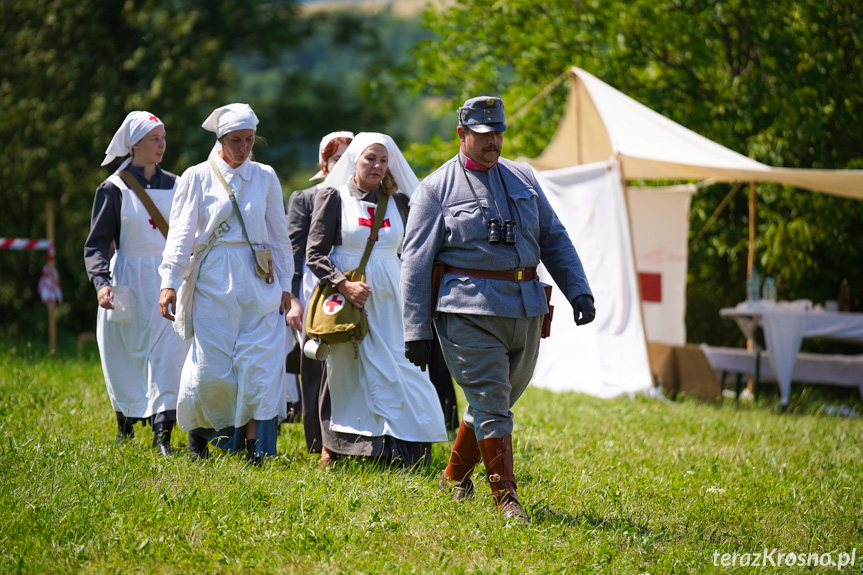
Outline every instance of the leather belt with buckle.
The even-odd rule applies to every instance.
[[[487,270],[463,268],[446,265],[443,271],[446,273],[483,279],[489,279],[506,281],[510,281],[518,283],[534,280],[537,276],[535,267],[513,269],[511,270]]]

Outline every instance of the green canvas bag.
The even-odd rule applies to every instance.
[[[311,295],[306,311],[306,334],[308,338],[330,344],[353,342],[355,346],[368,334],[369,327],[365,309],[356,307],[329,282],[320,282]],[[365,268],[386,212],[389,196],[382,194],[375,213],[375,218],[365,250],[358,268],[344,273],[347,280],[354,282],[365,280]]]

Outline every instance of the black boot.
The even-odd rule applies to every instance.
[[[257,439],[245,439],[246,453],[246,462],[255,467],[261,467],[263,463],[263,455],[256,455],[256,449]]]
[[[154,434],[152,447],[158,449],[161,456],[168,457],[173,457],[174,453],[171,447],[171,435],[175,422],[171,420],[152,424]]]
[[[194,461],[206,459],[209,457],[209,445],[205,438],[198,435],[191,431],[188,433],[188,449]]]
[[[133,418],[127,418],[122,412],[118,411],[116,413],[118,425],[118,430],[117,437],[118,441],[122,442],[126,440],[130,440],[134,438],[134,424],[136,420]]]

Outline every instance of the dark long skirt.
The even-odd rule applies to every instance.
[[[307,448],[310,453],[320,453],[323,441],[319,411],[320,392],[323,375],[326,369],[326,362],[308,358],[303,354],[300,361],[300,386],[304,432]],[[307,338],[303,338],[302,343],[305,344]]]

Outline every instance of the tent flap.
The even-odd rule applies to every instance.
[[[559,391],[568,390],[580,391],[601,397],[607,397],[647,390],[652,383],[635,273],[635,263],[627,219],[624,195],[618,167],[607,162],[536,174],[538,180],[550,203],[568,232],[579,254],[594,295],[597,312],[595,321],[585,326],[576,326],[572,315],[572,307],[558,288],[553,289],[552,304],[556,307],[551,337],[542,341],[533,380],[535,386]],[[547,271],[540,265],[540,280],[547,283],[554,283]]]

